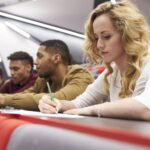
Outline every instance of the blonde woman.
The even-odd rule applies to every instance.
[[[135,5],[128,1],[124,1],[112,3],[113,2],[106,2],[96,7],[91,13],[85,27],[86,32],[85,47],[85,51],[89,57],[89,59],[92,61],[105,63],[106,67],[105,71],[97,78],[93,84],[89,85],[84,93],[73,100],[69,102],[64,100],[56,100],[56,102],[52,102],[47,96],[43,96],[39,103],[39,107],[40,111],[47,113],[55,113],[57,108],[60,112],[64,112],[70,114],[86,115],[106,117],[126,118],[135,119],[150,120],[150,57],[148,53],[149,41],[149,31],[148,26],[144,17],[140,12]]]

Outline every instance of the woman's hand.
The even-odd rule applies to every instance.
[[[40,111],[44,113],[54,113],[63,112],[70,109],[75,108],[74,104],[70,101],[66,100],[59,100],[55,98],[54,99],[54,100],[51,99],[49,95],[45,95],[40,99],[39,104],[38,106]]]
[[[59,109],[60,106],[58,105],[61,105],[58,99],[54,99],[54,101],[52,101],[49,95],[45,95],[40,99],[39,104],[38,106],[40,111],[44,113],[58,113]]]
[[[94,106],[87,107],[75,109],[71,109],[67,111],[63,112],[66,114],[78,115],[93,116],[100,116],[100,112],[98,111],[99,109],[98,110],[98,105],[94,105]]]

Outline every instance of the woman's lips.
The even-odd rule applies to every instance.
[[[110,52],[101,52],[102,55],[105,55],[109,53]]]

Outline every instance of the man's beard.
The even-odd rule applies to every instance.
[[[51,77],[53,74],[53,72],[45,72],[47,73],[43,73],[39,74],[39,77],[42,78],[46,78],[46,79]]]

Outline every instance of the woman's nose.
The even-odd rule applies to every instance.
[[[97,42],[97,48],[99,49],[103,49],[104,47],[104,42],[100,37]]]

